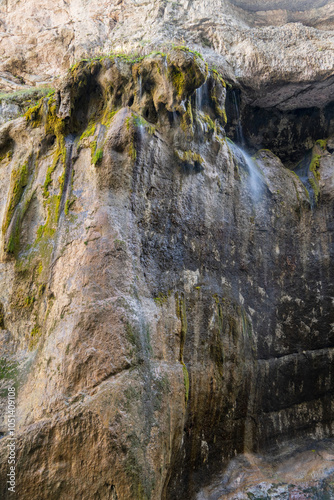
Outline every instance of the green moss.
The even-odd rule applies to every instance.
[[[4,161],[5,160],[9,162],[11,161],[13,154],[13,153],[11,150],[1,156],[0,157],[0,162]]]
[[[194,121],[191,103],[191,102],[190,98],[187,102],[186,111],[182,116],[181,122],[181,126],[182,130],[186,133],[190,133],[191,137],[193,134],[193,123]]]
[[[187,404],[189,397],[189,386],[190,388],[189,376],[188,371],[185,364],[183,363],[182,362],[182,366],[184,378],[185,394],[185,400],[186,404]]]
[[[51,196],[46,200],[47,214],[47,218],[45,224],[38,227],[36,235],[37,237],[36,244],[44,237],[48,238],[53,237],[55,232],[60,213],[60,206],[62,194],[61,192],[60,194]]]
[[[202,54],[197,51],[191,49],[185,46],[173,45],[173,49],[178,50],[179,50],[190,53],[194,55],[204,61]]]
[[[38,88],[36,87],[32,87],[34,88],[18,90],[14,92],[0,92],[0,101],[8,101],[19,102],[19,103],[27,101],[27,103],[30,97],[30,103],[33,98],[35,98],[43,96],[50,95],[54,93],[54,89],[49,87],[42,87]]]
[[[41,335],[41,333],[40,328],[36,325],[35,325],[30,334],[29,350],[33,350],[36,346]]]
[[[64,135],[65,131],[65,124],[56,115],[56,105],[51,101],[49,104],[46,127],[46,133],[56,135],[57,144],[56,145],[56,152],[55,152],[52,165],[48,168],[45,180],[43,187],[43,194],[44,198],[48,198],[49,194],[49,187],[52,183],[52,174],[56,169],[60,160],[65,168],[66,156],[66,151]]]
[[[10,224],[15,210],[17,206],[20,201],[25,188],[28,182],[28,166],[29,165],[25,164],[12,172],[11,181],[12,188],[8,207],[6,211],[2,228],[3,233],[6,232]]]
[[[54,168],[49,168],[47,171],[46,177],[45,180],[43,187],[43,195],[46,199],[49,195],[49,193],[48,189],[52,182],[52,175]]]
[[[192,151],[185,151],[175,150],[175,155],[179,161],[181,161],[184,166],[188,169],[188,168],[197,170],[203,170],[205,164],[203,159],[199,154]]]
[[[321,155],[317,154],[313,154],[310,165],[309,169],[314,175],[317,180],[321,179],[320,178],[319,170],[320,166],[320,161]]]
[[[180,343],[180,350],[179,359],[181,363],[184,363],[183,356],[184,352],[184,348],[187,331],[187,322],[186,309],[185,300],[183,294],[179,298],[177,295],[177,308],[176,312],[181,322]]]
[[[137,156],[137,152],[135,147],[134,142],[131,142],[129,146],[129,154],[131,158],[135,161]]]
[[[219,103],[216,93],[216,87],[214,86],[211,93],[211,98],[214,104],[215,111],[219,117],[223,119],[223,125],[225,126],[227,122],[227,116],[225,108],[220,106]],[[216,72],[212,72],[214,79],[220,83],[225,87],[226,87],[226,83],[225,82],[220,75]]]
[[[102,117],[101,122],[103,126],[109,127],[114,117],[117,112],[116,110],[111,111],[107,109],[106,109]]]
[[[160,292],[157,297],[154,298],[155,303],[160,306],[162,306],[166,304],[168,300],[168,296]]]
[[[103,149],[100,148],[96,150],[93,156],[92,161],[93,165],[96,165],[102,161],[103,155]]]
[[[313,190],[315,197],[316,202],[318,202],[320,191],[319,183],[320,177],[320,171],[319,173],[321,155],[316,153],[313,151],[312,157],[309,169],[311,175],[309,175],[309,182]]]
[[[103,148],[97,148],[97,141],[95,140],[90,144],[91,152],[91,160],[93,165],[97,165],[97,164],[101,163],[101,162],[103,158]]]
[[[204,120],[208,127],[209,131],[210,132],[215,133],[216,131],[216,126],[215,122],[211,119],[209,115],[205,114],[204,116]]]
[[[24,302],[24,306],[29,308],[31,306],[35,303],[36,299],[34,296],[30,296],[26,297],[26,298]]]
[[[163,52],[155,50],[156,51],[153,51],[146,56],[146,58],[153,57],[157,55],[159,55],[163,57],[166,57],[166,54]]]
[[[42,122],[42,100],[35,105],[31,107],[26,111],[24,115],[28,123],[34,128],[36,128],[40,126]]]
[[[313,177],[309,177],[309,182],[311,186],[314,193],[316,202],[318,202],[320,192],[319,185],[315,178]]]
[[[316,145],[320,146],[323,150],[326,150],[327,149],[327,145],[328,139],[324,139],[326,140],[318,140],[316,141]]]
[[[113,60],[118,59],[122,60],[130,64],[134,64],[142,61],[145,57],[146,56],[140,55],[137,53],[130,53],[128,54],[119,52],[119,53],[112,52],[111,54],[110,52],[109,58]]]
[[[87,138],[95,134],[96,128],[96,124],[93,122],[92,124],[91,122],[85,130],[80,137],[79,141],[81,141],[85,138]]]
[[[183,93],[185,88],[185,78],[184,74],[181,70],[176,67],[173,67],[171,71],[171,77],[173,85],[177,91],[178,96],[182,96]]]
[[[218,71],[219,70],[214,69],[214,67],[212,67],[210,71],[212,75],[213,78],[220,83],[226,88],[226,83],[223,77]]]
[[[71,204],[70,200],[66,200],[64,211],[65,215],[68,215],[69,213],[70,206]]]
[[[46,118],[45,131],[46,134],[51,134],[56,136],[58,149],[61,149],[65,144],[64,137],[66,133],[66,126],[65,121],[57,116],[57,107],[56,103],[51,96],[48,100],[48,109]]]
[[[95,152],[97,145],[97,141],[95,140],[91,142],[90,145],[91,150],[92,154],[92,156]]]

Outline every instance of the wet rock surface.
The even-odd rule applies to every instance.
[[[333,499],[333,391],[334,319],[333,232],[334,228],[333,5],[330,1],[306,2],[224,0],[167,2],[44,2],[0,2],[0,220],[0,381],[1,385],[0,498],[8,498],[6,487],[8,429],[6,425],[6,387],[14,383],[17,389],[17,489],[22,500],[59,498],[128,500],[227,499]]]
[[[2,254],[1,273],[3,390],[11,380],[18,388],[17,488],[22,499],[45,498],[173,499],[178,498],[217,498],[214,484],[203,490],[237,454],[263,452],[274,447],[273,456],[290,440],[327,439],[333,435],[334,282],[333,277],[333,167],[332,140],[313,145],[312,162],[307,166],[313,199],[298,175],[289,169],[269,150],[259,150],[253,159],[226,137],[225,80],[197,52],[175,47],[169,54],[155,53],[143,59],[115,56],[77,63],[70,71],[57,92],[44,98],[23,117],[6,123],[0,128],[2,224]],[[242,490],[255,496],[274,488],[283,499],[288,492],[284,478],[273,487],[269,476],[249,490],[248,482]],[[320,472],[316,485],[306,476],[302,488],[331,489],[326,474]],[[1,478],[5,478],[8,434],[2,421]],[[6,499],[5,480],[1,480],[1,495]],[[332,444],[324,447],[329,457]]]

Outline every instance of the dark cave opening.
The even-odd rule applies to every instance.
[[[334,101],[321,108],[315,107],[295,109],[284,111],[276,107],[268,108],[256,107],[243,102],[243,96],[241,90],[228,89],[226,99],[226,109],[228,120],[226,127],[226,133],[234,142],[238,142],[239,129],[241,124],[244,143],[244,147],[252,154],[261,149],[268,149],[278,156],[287,168],[294,168],[308,153],[313,147],[316,141],[326,139],[334,134]]]

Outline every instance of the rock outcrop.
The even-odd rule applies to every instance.
[[[17,387],[17,490],[22,500],[59,498],[129,500],[247,498],[272,494],[274,499],[306,494],[309,489],[332,498],[333,492],[333,438],[334,273],[333,268],[334,193],[333,34],[298,24],[254,29],[239,19],[237,8],[226,2],[139,3],[130,19],[132,4],[90,3],[85,12],[80,1],[63,11],[40,3],[39,15],[51,29],[37,30],[36,13],[29,18],[31,53],[11,55],[11,37],[21,40],[16,23],[36,2],[1,5],[6,36],[0,41],[0,49],[8,56],[2,61],[1,85],[11,93],[2,102],[2,122],[0,127],[1,223],[0,308],[1,391],[0,497],[10,499],[6,483],[9,434],[6,424],[6,387]],[[140,54],[106,53],[121,43],[127,29],[129,46],[138,46],[145,33],[152,37]],[[173,43],[184,31],[192,41],[193,50]],[[79,55],[88,55],[55,80]],[[298,475],[292,484],[287,467]],[[302,474],[296,464],[309,463]],[[214,15],[218,8],[224,8],[221,19]],[[251,158],[239,145],[255,153]],[[255,454],[267,453],[262,461]],[[53,46],[51,58],[45,51]],[[200,42],[207,46],[198,53]],[[36,47],[43,49],[37,59]]]

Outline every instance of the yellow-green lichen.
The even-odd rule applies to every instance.
[[[319,168],[320,166],[320,161],[321,155],[317,154],[313,154],[310,165],[309,169],[314,175],[317,180],[321,179],[320,178]]]
[[[28,180],[28,166],[29,165],[25,164],[12,172],[11,182],[12,188],[8,207],[6,211],[2,228],[3,234],[7,231],[13,216],[16,207],[20,201],[25,187],[26,187]]]
[[[72,196],[72,199],[68,199],[65,204],[64,211],[65,215],[68,215],[70,210],[72,206],[75,202],[77,198]]]
[[[181,125],[181,129],[186,133],[190,132],[190,135],[193,135],[193,123],[194,121],[192,109],[191,101],[190,98],[187,102],[186,108],[186,112],[182,114]]]
[[[189,390],[190,386],[189,377],[188,371],[185,364],[183,362],[182,364],[183,373],[184,377],[185,395],[185,400],[186,404],[187,404],[189,397]]]
[[[48,109],[46,119],[45,129],[45,133],[55,135],[57,139],[57,143],[58,149],[60,146],[64,146],[64,139],[66,126],[65,121],[57,116],[57,105],[53,97],[48,98]]]
[[[109,127],[114,117],[117,112],[116,110],[111,111],[108,109],[106,109],[103,115],[101,120],[101,124],[107,127]]]
[[[137,153],[134,142],[132,142],[134,141],[130,142],[129,149],[129,154],[133,161],[134,160],[135,162],[137,155]]]
[[[214,79],[220,83],[226,88],[226,83],[222,75],[216,69],[212,68],[210,69],[211,73]]]
[[[91,142],[90,146],[91,150],[91,161],[93,165],[97,165],[102,162],[103,156],[103,148],[97,148],[97,142],[96,140],[92,142]]]
[[[180,341],[180,346],[179,361],[184,364],[183,354],[184,356],[184,348],[187,331],[188,328],[187,323],[186,307],[185,302],[184,296],[182,293],[180,297],[177,293],[176,296],[176,313],[181,322]]]
[[[190,168],[196,170],[194,171],[203,170],[204,166],[204,160],[199,154],[192,151],[185,151],[175,150],[175,155],[180,162],[187,168]]]
[[[168,296],[160,292],[157,297],[154,298],[155,303],[160,306],[162,306],[166,304],[168,300]]]
[[[33,305],[35,302],[36,301],[35,296],[29,296],[27,297],[26,298],[24,304],[25,307],[29,307]]]
[[[28,123],[34,128],[36,128],[40,126],[42,122],[42,105],[43,99],[41,99],[37,104],[31,107],[26,111],[24,115]]]
[[[5,160],[9,162],[10,161],[11,161],[13,154],[13,153],[11,150],[6,153],[0,156],[0,162],[4,161]]]
[[[176,67],[173,67],[172,71],[171,72],[171,77],[173,85],[175,88],[177,92],[178,96],[182,96],[183,92],[185,88],[185,77],[183,71]]]
[[[316,202],[318,201],[320,193],[319,180],[320,182],[320,171],[319,173],[321,155],[314,152],[313,152],[311,161],[309,169],[311,175],[309,175],[309,182],[313,190]]]
[[[103,149],[101,148],[97,148],[92,158],[92,164],[95,165],[99,164],[102,160],[103,156]]]
[[[47,172],[43,187],[43,194],[44,198],[48,198],[49,196],[49,188],[52,183],[52,175],[56,169],[58,165],[59,160],[61,160],[63,164],[64,165],[65,165],[66,155],[66,149],[63,141],[60,141],[60,144],[57,149],[54,155],[54,158],[52,164],[47,170]]]
[[[79,142],[81,141],[85,138],[87,138],[95,134],[96,128],[96,124],[93,122],[92,124],[91,122],[85,130],[80,137]]]
[[[320,146],[323,150],[326,150],[327,146],[328,139],[325,139],[323,140],[320,139],[316,141],[316,145]]]
[[[33,350],[36,346],[41,335],[40,329],[36,324],[32,330],[30,334],[29,350]]]
[[[216,126],[215,122],[211,119],[209,115],[205,114],[203,118],[208,128],[209,132],[214,133],[216,132]]]
[[[202,54],[197,51],[193,50],[186,46],[182,45],[183,46],[178,45],[174,45],[172,46],[174,50],[179,50],[193,54],[194,56],[199,58],[204,61]]]

